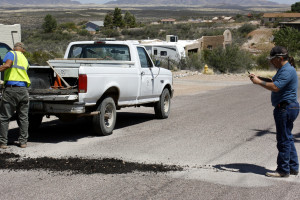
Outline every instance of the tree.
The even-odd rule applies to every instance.
[[[128,27],[132,28],[136,27],[136,21],[135,16],[130,13],[131,12],[126,11],[124,18],[125,26]]]
[[[108,29],[112,29],[113,27],[113,14],[110,12],[108,12],[105,17],[104,22],[104,27]]]
[[[291,5],[291,11],[294,12],[298,12],[299,14],[300,10],[300,2],[296,2],[296,3]]]
[[[53,15],[47,14],[44,19],[44,24],[43,22],[42,28],[43,28],[45,33],[50,33],[54,31],[57,27],[57,23],[56,19],[52,16]]]
[[[278,30],[277,30],[273,32],[274,38],[273,42],[277,45],[281,46],[286,47],[289,52],[290,55],[295,56],[295,55],[300,48],[300,33],[297,29],[290,27],[285,27]]]
[[[125,25],[124,20],[122,16],[122,12],[121,9],[120,9],[116,7],[113,14],[113,24],[116,28],[117,27],[123,28]]]

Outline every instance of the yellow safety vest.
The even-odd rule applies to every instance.
[[[14,54],[14,58],[13,65],[9,68],[5,70],[4,75],[4,83],[5,85],[7,81],[16,81],[25,82],[27,83],[27,87],[29,87],[31,83],[27,73],[28,68],[29,70],[29,65],[28,61],[21,51],[9,51],[12,52]]]

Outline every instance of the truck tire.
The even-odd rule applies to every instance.
[[[97,111],[100,111],[100,113],[94,116],[93,119],[93,126],[96,133],[100,135],[105,136],[112,134],[113,130],[115,126],[116,120],[116,108],[114,100],[110,97],[107,97],[102,101],[97,109]]]
[[[38,114],[29,114],[28,117],[29,125],[29,129],[28,127],[29,131],[32,131],[30,132],[35,131],[40,127],[40,126],[42,122],[43,116],[44,115]]]
[[[159,101],[155,103],[154,107],[155,115],[158,119],[164,119],[168,118],[170,111],[171,102],[171,98],[169,90],[166,88],[165,88],[162,93]]]

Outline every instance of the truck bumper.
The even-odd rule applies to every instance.
[[[71,104],[62,104],[56,103],[40,102],[30,101],[30,107],[29,109],[31,113],[42,113],[46,115],[47,114],[60,114],[64,113],[73,114],[81,114],[85,113],[85,104],[83,103],[78,102]]]

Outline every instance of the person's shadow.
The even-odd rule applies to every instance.
[[[294,142],[296,143],[300,143],[300,133],[296,133],[298,134],[294,134]]]
[[[235,172],[238,173],[251,173],[261,175],[265,175],[267,171],[268,172],[271,170],[269,170],[264,167],[252,164],[242,163],[233,163],[231,164],[224,164],[214,165],[213,167],[221,171]]]

